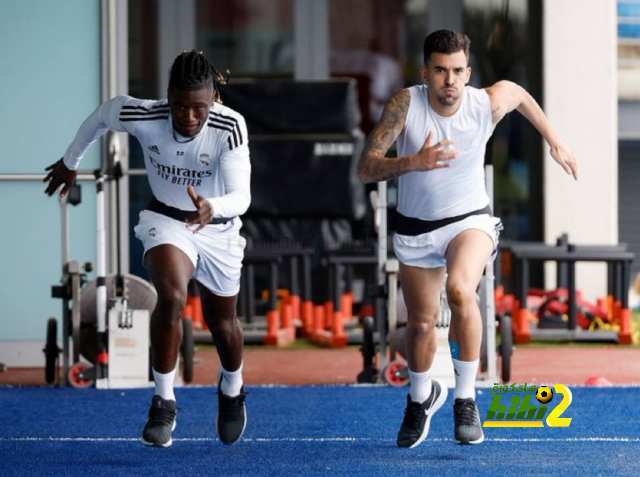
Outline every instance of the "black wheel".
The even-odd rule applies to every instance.
[[[56,381],[57,375],[57,364],[60,350],[57,343],[57,319],[53,318],[49,318],[47,325],[47,330],[45,347],[43,351],[45,355],[45,380],[47,384],[52,384]]]
[[[512,320],[511,316],[505,315],[500,318],[501,339],[501,343],[499,347],[499,353],[501,357],[501,374],[503,382],[508,382],[511,377],[511,359],[513,352],[513,343]]]
[[[183,381],[186,383],[190,383],[193,379],[194,349],[194,343],[192,323],[191,319],[187,318],[182,318],[183,328],[183,335],[181,347],[181,352],[183,360]]]

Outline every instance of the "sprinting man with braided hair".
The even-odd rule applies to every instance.
[[[123,95],[105,102],[84,121],[63,157],[48,168],[46,194],[52,196],[61,185],[60,196],[66,194],[76,178],[76,170],[88,147],[109,129],[129,133],[137,138],[143,150],[146,169],[153,196],[146,210],[142,211],[134,234],[144,245],[144,262],[158,294],[157,305],[151,316],[151,344],[155,391],[141,441],[147,445],[167,447],[172,444],[172,432],[176,425],[176,399],[174,393],[174,381],[182,335],[181,317],[187,301],[187,286],[192,277],[198,282],[205,320],[212,334],[221,362],[218,386],[217,432],[222,443],[233,444],[241,438],[246,424],[245,395],[242,375],[243,353],[243,333],[236,311],[245,241],[239,234],[242,223],[239,217],[248,209],[250,202],[250,165],[247,130],[243,116],[219,103],[217,85],[224,80],[202,53],[194,50],[180,54],[172,64],[167,100],[142,100]]]
[[[482,335],[482,319],[476,300],[476,290],[488,261],[494,257],[502,224],[491,212],[484,180],[485,147],[497,123],[508,113],[517,110],[539,131],[549,145],[551,155],[569,176],[578,179],[577,158],[555,131],[537,102],[520,85],[507,81],[500,81],[482,90],[467,86],[472,71],[468,65],[470,42],[468,36],[449,30],[438,30],[425,37],[423,48],[424,64],[421,69],[423,84],[398,91],[386,106],[379,121],[368,138],[359,163],[359,177],[367,183],[399,177],[398,217],[393,249],[400,262],[400,279],[408,313],[406,337],[410,387],[404,417],[397,436],[397,446],[414,448],[427,438],[432,417],[445,403],[448,391],[443,382],[431,378],[430,370],[437,348],[435,324],[440,314],[440,293],[445,279],[448,304],[452,312],[449,341],[455,375],[453,403],[455,441],[460,444],[481,444],[485,438],[476,401],[475,389]],[[397,139],[398,158],[384,157]]]

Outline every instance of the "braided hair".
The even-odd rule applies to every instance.
[[[202,51],[193,50],[185,51],[176,57],[170,70],[169,88],[187,91],[191,91],[201,89],[211,84],[214,90],[214,94],[216,101],[220,101],[219,96],[218,85],[225,85],[231,75],[228,70],[226,76],[218,72],[211,64]]]

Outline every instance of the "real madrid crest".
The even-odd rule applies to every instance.
[[[207,154],[203,154],[205,153],[198,155],[198,163],[203,166],[209,166],[211,162],[210,160],[210,156]]]

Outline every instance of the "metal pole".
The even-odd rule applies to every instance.
[[[378,194],[376,208],[376,221],[378,225],[378,245],[377,256],[378,260],[377,267],[377,282],[380,290],[383,290],[386,282],[387,241],[387,185],[386,181],[378,182],[377,189]],[[384,297],[378,296],[376,300],[375,312],[380,343],[380,371],[386,367],[387,361],[386,311],[385,307],[386,301]]]
[[[107,303],[106,274],[105,211],[104,184],[104,176],[99,175],[96,182],[97,200],[97,229],[96,233],[97,243],[97,266],[96,297],[98,344],[98,354],[99,356],[106,352],[107,334]],[[102,360],[96,358],[96,388],[108,388],[108,372]]]
[[[397,327],[397,288],[398,282],[399,264],[398,260],[392,259],[391,260],[387,260],[385,270],[388,280],[388,289],[387,310],[389,337],[389,362],[396,360],[396,352],[398,352]]]
[[[61,211],[61,250],[62,262],[63,268],[68,261],[70,252],[69,241],[69,231],[68,212],[67,201],[66,197],[59,199]]]
[[[496,339],[495,286],[494,266],[492,260],[489,260],[485,268],[483,295],[486,328],[484,331],[486,336],[487,368],[488,374],[487,378],[491,384],[497,379]],[[493,165],[485,165],[485,172],[486,189],[490,199],[490,206],[493,211],[494,205],[493,194],[494,186]]]
[[[35,181],[42,182],[46,175],[47,174],[32,174],[27,173],[23,174],[0,174],[0,181]],[[93,181],[95,178],[94,174],[89,172],[83,171],[85,172],[79,172],[76,177],[76,181],[87,180]]]

